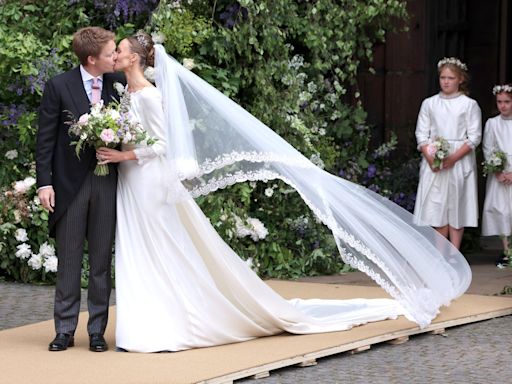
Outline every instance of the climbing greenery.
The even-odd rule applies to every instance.
[[[372,128],[366,124],[366,116],[357,85],[357,76],[362,67],[371,67],[373,49],[407,17],[405,1],[391,0],[239,0],[144,0],[50,0],[43,2],[32,0],[0,0],[0,56],[0,142],[2,161],[0,172],[0,278],[28,281],[52,282],[55,274],[29,266],[30,254],[19,252],[21,244],[28,244],[33,255],[50,251],[43,244],[53,244],[46,234],[47,215],[38,205],[33,184],[35,136],[37,128],[37,109],[45,82],[52,76],[77,64],[70,48],[72,33],[85,25],[96,25],[115,30],[119,39],[141,28],[164,37],[164,44],[168,52],[181,62],[186,61],[193,71],[241,105],[274,130],[320,167],[358,183],[366,185],[393,199],[399,192],[389,182],[388,156],[396,144],[394,139],[376,148],[369,147]],[[261,276],[279,278],[340,272],[345,268],[331,234],[315,217],[292,188],[280,181],[242,183],[199,199],[199,203],[219,233],[243,259],[248,259]],[[26,231],[28,240],[17,240],[24,238],[22,229]]]

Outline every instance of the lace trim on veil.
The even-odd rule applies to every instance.
[[[192,159],[185,159],[181,158],[177,161],[184,165],[178,168],[178,177],[183,180],[193,177],[199,177],[213,172],[224,167],[244,161],[255,163],[270,163],[274,162],[302,168],[311,168],[315,166],[305,158],[301,158],[275,154],[270,152],[246,151],[237,152],[237,151],[223,154],[213,159],[206,159],[199,165]]]

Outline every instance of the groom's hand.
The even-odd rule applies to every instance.
[[[38,191],[38,197],[43,207],[44,208],[50,212],[54,213],[55,199],[55,194],[54,190],[52,186],[48,186],[48,187],[43,188]]]

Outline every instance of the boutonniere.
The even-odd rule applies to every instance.
[[[124,86],[119,82],[115,82],[113,85],[114,88],[120,97],[121,96],[126,92],[125,86]]]

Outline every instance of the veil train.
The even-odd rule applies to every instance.
[[[155,49],[155,81],[162,95],[168,141],[169,172],[176,172],[185,187],[194,198],[240,182],[248,181],[280,179],[294,188],[317,217],[332,231],[341,256],[346,263],[366,273],[402,305],[406,312],[406,317],[425,328],[437,314],[441,305],[447,305],[465,292],[471,282],[471,270],[463,255],[432,228],[413,225],[413,216],[402,208],[368,189],[328,173],[316,166],[262,122],[192,72],[186,69],[166,53],[163,46],[156,44]]]

